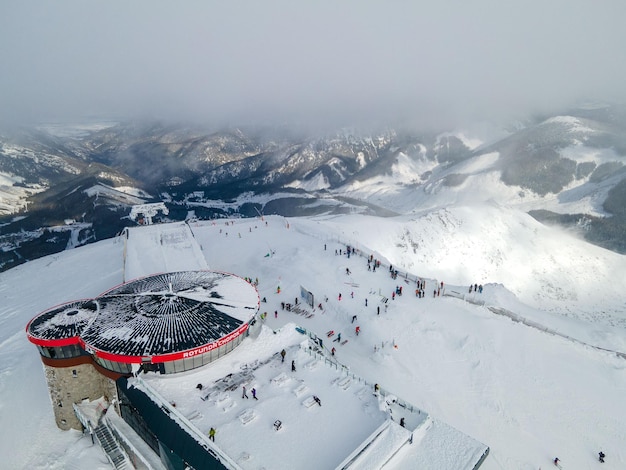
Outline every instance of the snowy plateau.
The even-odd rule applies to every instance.
[[[626,257],[593,245],[560,228],[543,225],[527,214],[490,203],[478,202],[466,205],[441,206],[427,212],[383,218],[362,214],[289,218],[278,216],[258,218],[187,222],[201,251],[182,244],[130,254],[136,258],[134,276],[203,266],[259,280],[261,311],[269,311],[265,324],[268,331],[293,331],[298,325],[323,337],[328,330],[340,331],[349,342],[337,348],[337,359],[357,375],[381,386],[491,448],[482,468],[487,470],[552,468],[556,456],[564,469],[625,469],[626,465]],[[85,434],[57,430],[37,348],[28,342],[23,328],[34,315],[61,302],[93,297],[126,280],[124,238],[118,237],[37,259],[0,273],[0,440],[1,469],[110,469],[103,451]],[[293,302],[302,285],[321,299],[328,297],[324,310],[309,318],[281,310],[280,302]],[[366,256],[371,255],[401,272],[394,280],[386,269],[367,270]],[[414,292],[417,277],[426,281],[426,297],[417,299]],[[354,247],[361,255],[345,256],[346,245]],[[355,336],[352,316],[356,315],[361,334]],[[604,465],[597,461],[600,450],[607,455]],[[469,289],[473,284],[483,285],[482,293]],[[250,337],[241,346],[255,347]],[[404,295],[391,296],[400,285]],[[259,435],[257,445],[262,446],[265,436]],[[439,457],[445,461],[445,443]],[[428,468],[438,468],[436,459]]]

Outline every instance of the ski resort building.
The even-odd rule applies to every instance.
[[[71,302],[49,309],[36,316],[26,327],[28,339],[38,347],[45,368],[58,427],[62,429],[82,428],[72,409],[73,404],[103,396],[113,400],[116,396],[114,380],[138,371],[154,371],[164,374],[182,372],[203,366],[232,351],[242,340],[250,327],[254,325],[259,303],[257,289],[244,279],[230,274],[208,271],[194,271],[159,274],[135,280],[116,287],[93,299]]]
[[[124,279],[132,279],[93,298],[64,303],[38,314],[26,327],[27,338],[39,348],[58,427],[89,432],[101,445],[113,467],[162,470],[217,469],[239,470],[276,469],[375,469],[476,470],[487,456],[489,448],[374,383],[367,382],[338,361],[323,343],[329,341],[291,322],[277,330],[265,326],[266,314],[259,315],[260,300],[256,286],[242,277],[207,269],[202,250],[187,224],[162,224],[130,229],[124,233]],[[302,301],[288,311],[307,320],[314,316],[307,292],[301,288]],[[194,270],[172,270],[182,265],[194,266]],[[135,275],[159,270],[163,273],[140,277]]]

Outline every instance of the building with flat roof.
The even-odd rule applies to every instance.
[[[477,470],[490,451],[486,445],[436,419],[377,384],[371,383],[351,372],[322,343],[329,340],[292,323],[278,329],[265,328],[266,314],[259,315],[260,300],[255,284],[232,274],[208,270],[202,249],[188,224],[165,224],[124,232],[124,279],[134,278],[93,298],[73,301],[47,309],[31,320],[25,329],[30,342],[37,345],[44,367],[57,425],[62,429],[74,428],[88,432],[100,443],[113,467],[161,470],[217,469],[240,470],[311,468],[372,469]],[[307,306],[309,292],[301,288],[300,296],[307,300],[289,312],[307,319],[315,317]],[[143,272],[165,272],[139,278]]]
[[[134,371],[147,370],[168,374],[185,371],[200,367],[230,352],[240,343],[255,320],[259,307],[259,297],[256,288],[249,282],[235,275],[211,271],[186,271],[152,275],[122,284],[92,299],[69,302],[44,311],[31,320],[26,328],[28,339],[38,347],[45,369],[58,427],[83,429],[70,406],[85,399],[94,399],[104,396],[110,399],[115,398],[115,386],[113,381],[122,376],[130,376]]]

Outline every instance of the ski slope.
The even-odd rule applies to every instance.
[[[173,272],[187,270],[205,270],[209,268],[202,254],[202,249],[195,239],[191,230],[185,222],[169,224],[154,225],[126,228],[125,233],[124,273],[126,281],[151,274],[165,272]]]

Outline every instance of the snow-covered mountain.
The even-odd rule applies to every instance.
[[[189,223],[201,251],[185,250],[184,245],[153,244],[164,253],[147,252],[135,258],[150,271],[168,270],[168,259],[194,267],[200,260],[212,268],[259,279],[259,294],[268,300],[261,308],[280,313],[268,316],[266,327],[292,329],[297,323],[320,335],[331,329],[343,332],[349,343],[338,347],[338,359],[355,373],[381,385],[492,448],[482,469],[546,469],[557,455],[565,468],[595,469],[600,449],[608,455],[603,468],[618,469],[626,467],[625,432],[626,404],[622,397],[626,384],[626,308],[624,300],[626,260],[624,256],[586,243],[560,228],[545,226],[526,214],[486,203],[468,206],[444,208],[425,214],[382,218],[368,215],[329,215],[310,218],[265,217]],[[65,301],[92,297],[120,283],[124,275],[124,244],[121,236],[26,263],[0,274],[0,428],[12,430],[0,442],[0,451],[8,468],[109,468],[99,448],[75,431],[63,432],[56,429],[38,353],[23,334],[26,323],[38,312]],[[329,297],[324,312],[309,318],[280,310],[279,302],[299,296],[301,284],[321,298]],[[401,271],[397,279],[391,278],[387,269],[367,270],[366,255],[370,254]],[[413,293],[415,277],[426,280],[426,298],[417,298]],[[348,244],[357,248],[361,255],[338,255]],[[400,284],[405,294],[382,304]],[[355,336],[351,316],[357,315],[362,334]],[[483,285],[483,292],[469,291],[470,283]],[[440,297],[432,293],[443,282],[445,291]]]
[[[86,126],[46,126],[7,134],[0,138],[0,206],[3,213],[0,238],[3,248],[0,264],[2,270],[36,257],[66,248],[67,241],[59,229],[53,237],[46,228],[64,226],[63,221],[76,220],[92,225],[78,237],[84,243],[110,237],[132,222],[126,219],[131,204],[165,200],[170,209],[169,220],[185,220],[191,211],[200,219],[232,215],[255,216],[260,213],[290,216],[356,212],[383,215],[422,214],[450,206],[492,201],[502,207],[527,212],[540,221],[568,227],[592,243],[622,253],[626,253],[626,120],[624,110],[616,106],[591,109],[574,109],[559,115],[538,117],[508,129],[488,127],[427,134],[415,129],[386,128],[378,131],[341,130],[321,136],[284,129],[232,129],[212,131],[193,126],[152,123],[109,123]]]

